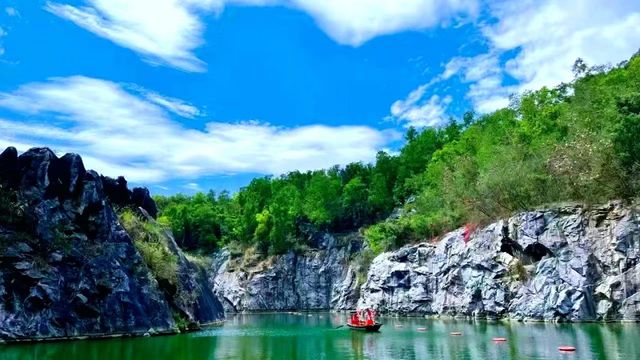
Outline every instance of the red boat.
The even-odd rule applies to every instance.
[[[352,313],[351,320],[347,322],[347,326],[353,330],[357,330],[369,332],[378,332],[382,324],[375,320],[376,315],[375,310],[371,309],[362,309]]]

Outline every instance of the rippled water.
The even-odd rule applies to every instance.
[[[221,327],[184,335],[156,337],[26,344],[0,345],[0,359],[22,360],[39,359],[65,360],[118,359],[132,360],[191,359],[439,359],[640,359],[640,324],[531,324],[428,320],[417,318],[382,318],[383,325],[381,333],[363,333],[336,327],[346,320],[346,315],[325,313],[304,314],[251,314],[232,317]],[[576,353],[560,353],[557,349],[562,344],[576,347]],[[506,337],[507,343],[493,343],[493,337]],[[461,336],[449,335],[455,331],[463,332]],[[417,328],[427,328],[420,333]]]

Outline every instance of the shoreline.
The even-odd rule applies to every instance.
[[[640,324],[640,319],[634,320],[627,319],[611,320],[596,320],[592,319],[578,320],[563,320],[525,319],[518,319],[506,317],[498,317],[494,318],[465,316],[424,314],[414,313],[401,314],[381,313],[376,316],[383,318],[423,318],[429,320],[462,321],[472,321],[496,323],[537,323],[560,324],[574,324],[593,323],[598,324],[621,323]],[[329,313],[334,314],[348,314],[356,309],[344,310],[322,309],[307,310],[251,310],[224,314],[228,317],[239,315],[257,315],[280,314],[325,314]]]
[[[152,330],[124,333],[98,334],[74,336],[56,337],[31,338],[11,339],[0,339],[0,345],[32,344],[37,343],[43,343],[66,342],[88,340],[103,340],[129,338],[169,336],[196,332],[212,328],[221,326],[224,324],[224,320],[213,322],[201,325],[199,328],[189,329],[182,331],[178,329],[172,330],[163,330],[159,331],[151,329]]]
[[[348,314],[352,310],[320,310],[274,311],[246,311],[227,314],[227,319],[202,325],[198,328],[183,331],[175,330],[152,331],[125,333],[104,334],[60,337],[35,338],[23,339],[0,339],[0,345],[11,345],[45,343],[65,342],[89,340],[104,340],[130,338],[151,337],[168,336],[193,333],[215,327],[223,326],[225,321],[231,317],[240,315],[262,315],[287,314],[291,315],[332,314]],[[594,320],[564,321],[546,320],[526,319],[522,320],[507,318],[494,318],[496,319],[442,315],[405,314],[380,314],[379,317],[383,319],[415,319],[438,320],[449,322],[474,322],[506,325],[510,324],[535,325],[545,324],[554,325],[570,325],[593,324],[605,325],[612,324],[631,324],[640,325],[640,320]]]

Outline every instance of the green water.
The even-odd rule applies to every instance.
[[[418,318],[382,318],[383,325],[381,333],[363,333],[336,327],[347,319],[344,314],[316,313],[312,314],[251,314],[232,317],[221,327],[199,332],[174,336],[27,344],[0,345],[0,359],[5,360],[63,360],[122,359],[126,360],[197,359],[439,359],[640,359],[640,324],[585,324],[567,325],[545,324],[495,324],[480,322],[426,320]],[[562,354],[556,348],[561,345],[569,345],[577,347],[576,353]],[[490,340],[495,337],[507,337],[509,342],[496,344]],[[450,336],[451,331],[461,331],[463,336]],[[426,332],[417,332],[418,327],[427,327]]]

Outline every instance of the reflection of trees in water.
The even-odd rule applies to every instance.
[[[229,319],[224,327],[227,333],[220,337],[214,359],[334,359],[339,338],[344,339],[344,333],[336,329],[329,314],[317,313],[300,313],[286,314],[247,314]]]
[[[217,338],[195,338],[188,335],[162,336],[139,338],[128,338],[97,340],[85,340],[28,344],[6,345],[0,345],[0,359],[5,360],[94,360],[117,359],[127,360],[152,359],[156,360],[165,359],[211,359],[215,349]]]
[[[355,332],[356,331],[351,331],[351,345],[352,343],[351,349],[354,356],[354,359],[364,359],[364,344],[363,333]]]

